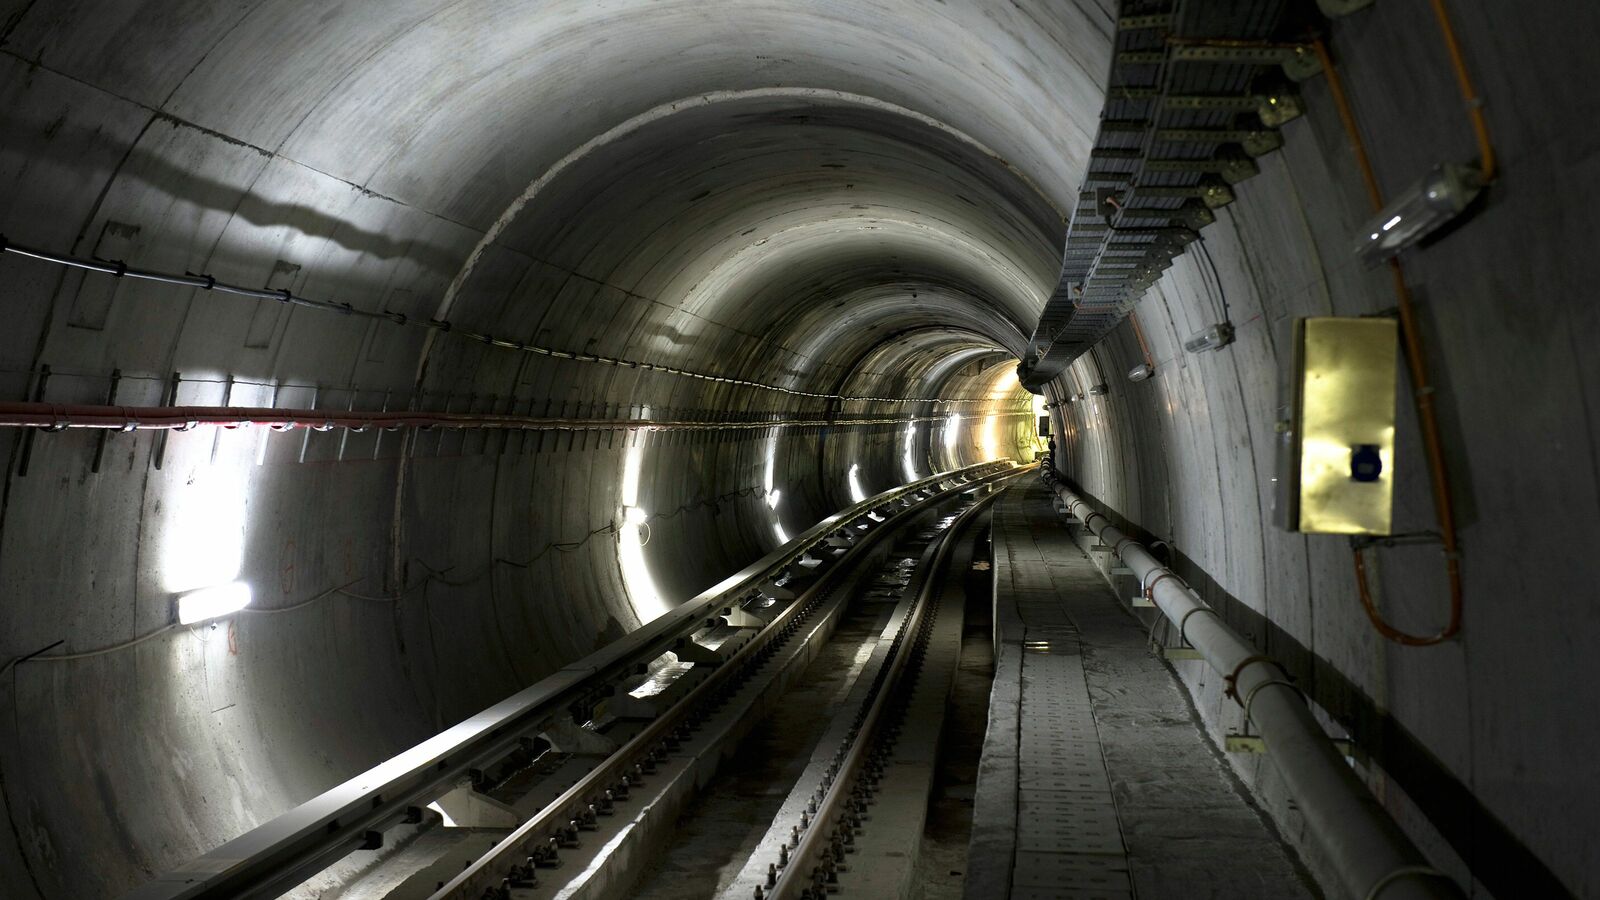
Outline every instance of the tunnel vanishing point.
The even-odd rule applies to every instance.
[[[1591,300],[1600,192],[1600,6],[1550,0],[0,0],[0,897],[9,898],[963,898],[1539,898],[1600,896],[1600,656],[1583,641],[1600,633],[1600,306]]]

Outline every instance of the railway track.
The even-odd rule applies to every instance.
[[[867,499],[818,524],[783,547],[640,629],[425,742],[125,896],[134,900],[271,897],[509,900],[629,896],[638,875],[678,831],[677,823],[755,728],[769,719],[828,649],[841,624],[864,651],[851,657],[846,704],[865,702],[851,741],[880,740],[895,730],[878,724],[937,612],[930,610],[927,573],[938,566],[956,511],[1025,467],[992,463],[930,478]],[[824,785],[808,767],[798,783],[816,782],[818,813],[807,812],[791,854],[797,871],[825,847],[806,835],[833,828],[844,805],[827,786],[854,782],[867,756],[839,748],[840,763]],[[790,876],[762,886],[763,896],[801,896],[806,888],[789,891]],[[819,748],[839,743],[832,729],[817,738]]]
[[[432,900],[466,897],[484,900],[536,900],[576,898],[810,897],[845,878],[879,886],[895,880],[884,869],[916,855],[895,850],[899,837],[920,837],[939,726],[908,715],[914,696],[938,713],[950,688],[960,641],[959,601],[954,614],[941,609],[939,587],[954,535],[981,506],[986,486],[956,492],[882,526],[879,547],[836,570],[837,578],[795,597],[792,616],[772,640],[734,663],[727,681],[685,698],[648,757],[653,764],[634,770],[623,790],[627,809],[613,795],[610,809],[566,822],[566,841],[548,837],[543,858],[528,849],[549,824],[537,817],[432,895]],[[865,831],[881,788],[916,821]],[[526,853],[497,883],[483,883],[505,859]],[[749,773],[753,762],[757,778],[730,792],[727,781]],[[921,757],[920,790],[914,770],[894,764]],[[935,648],[941,679],[925,676]],[[845,861],[848,846],[867,864],[853,867]],[[923,740],[902,742],[908,724]]]

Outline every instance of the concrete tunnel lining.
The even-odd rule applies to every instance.
[[[0,2],[0,232],[19,242],[275,287],[546,342],[829,395],[987,399],[918,405],[830,400],[496,350],[420,332],[141,283],[103,281],[0,255],[9,329],[0,342],[5,399],[104,403],[115,368],[119,404],[507,407],[557,414],[960,416],[962,440],[946,453],[937,420],[912,434],[917,460],[942,467],[976,460],[983,416],[1014,412],[994,439],[1016,455],[1031,447],[1029,398],[995,389],[1056,284],[1064,210],[1073,209],[1101,107],[1114,15],[1108,3],[621,3],[409,0],[383,9],[277,0],[238,3]],[[1430,857],[1464,884],[1510,877],[1583,895],[1600,889],[1586,762],[1597,728],[1578,690],[1596,564],[1583,541],[1600,526],[1592,397],[1600,372],[1583,348],[1600,335],[1573,240],[1598,207],[1592,139],[1573,126],[1584,90],[1556,91],[1596,27],[1592,11],[1452,5],[1492,117],[1505,171],[1474,219],[1406,263],[1420,294],[1467,516],[1469,615],[1461,643],[1413,653],[1378,642],[1351,598],[1348,549],[1271,529],[1271,412],[1288,352],[1278,324],[1299,315],[1379,313],[1394,304],[1386,282],[1348,258],[1348,238],[1365,214],[1358,180],[1322,81],[1305,84],[1308,112],[1204,235],[1218,278],[1190,252],[1137,305],[1157,375],[1137,386],[1121,375],[1145,357],[1126,323],[1049,386],[1052,402],[1104,382],[1111,392],[1056,409],[1056,429],[1078,488],[1120,522],[1177,546],[1184,573],[1229,620],[1290,662],[1328,721],[1374,740],[1369,782]],[[9,837],[0,841],[0,880],[46,897],[111,894],[206,849],[636,625],[613,536],[630,437],[431,433],[403,446],[392,434],[242,435],[114,436],[96,473],[93,435],[0,437],[7,470],[0,527],[0,661],[64,640],[64,651],[109,647],[166,625],[173,595],[163,561],[186,505],[224,486],[246,518],[238,577],[256,585],[259,608],[215,633],[181,630],[87,661],[16,665],[1,686],[15,723],[0,747]],[[740,436],[643,437],[640,505],[665,518],[645,549],[661,592],[684,597],[848,501],[847,471],[876,489],[903,482],[904,428],[875,426]],[[1333,24],[1328,35],[1389,188],[1468,145],[1430,18],[1423,6],[1386,5]],[[1377,565],[1376,584],[1396,621],[1421,628],[1435,613],[1438,573],[1400,552]],[[1240,338],[1221,354],[1185,354],[1182,341],[1212,323],[1224,288]],[[1237,725],[1217,683],[1178,667],[1214,737]],[[1294,809],[1266,765],[1232,760],[1293,839]],[[1398,517],[1428,519],[1421,463],[1402,452]]]
[[[93,253],[114,222],[139,228],[129,255],[145,266],[194,270],[426,317],[461,275],[449,317],[490,330],[809,390],[877,396],[969,396],[937,366],[948,352],[1018,344],[1047,288],[1072,167],[1057,162],[1087,142],[1031,116],[1053,102],[1042,83],[1023,101],[1002,73],[974,82],[973,34],[1005,46],[985,59],[1036,58],[1055,38],[1084,41],[1075,10],[949,10],[963,25],[911,20],[892,57],[878,54],[893,4],[794,9],[741,5],[737,18],[696,4],[601,12],[579,4],[477,6],[415,3],[377,18],[349,8],[308,20],[292,3],[226,9],[106,3],[21,9],[4,34],[7,128],[5,233]],[[107,646],[161,624],[170,600],[151,552],[119,542],[112,521],[143,518],[152,544],[213,465],[240,463],[248,528],[239,577],[257,585],[260,608],[285,607],[360,576],[351,593],[405,596],[399,604],[337,596],[282,615],[248,614],[217,635],[177,634],[119,654],[16,673],[18,713],[63,750],[42,755],[11,745],[6,806],[30,850],[0,850],[7,867],[49,895],[126,888],[495,699],[633,622],[610,541],[592,539],[566,554],[545,545],[582,538],[614,517],[624,442],[544,438],[518,458],[490,439],[443,437],[439,458],[342,461],[322,434],[303,444],[269,438],[264,465],[250,466],[253,447],[224,439],[217,464],[193,435],[170,435],[154,470],[155,438],[118,439],[100,488],[4,532],[5,581],[80,598],[50,612],[12,607],[4,613],[7,656],[70,634],[70,649]],[[417,335],[291,310],[264,329],[259,304],[123,284],[101,331],[69,325],[74,294],[4,260],[8,277],[69,307],[56,318],[24,320],[0,353],[18,370],[50,362],[53,398],[102,397],[110,367],[126,372],[119,401],[160,403],[164,373],[184,372],[179,403],[376,404],[414,389],[424,341]],[[801,528],[844,501],[846,468],[858,459],[871,485],[900,482],[901,430],[856,435],[842,429],[819,472],[819,435],[782,435],[775,452],[782,507],[737,492],[761,484],[766,440],[705,444],[648,438],[642,502],[663,514],[688,505],[650,547],[661,590],[681,595],[771,545],[770,518]],[[423,407],[494,393],[602,408],[816,412],[826,403],[441,342],[428,349]],[[83,463],[92,441],[42,446],[8,494],[12,516],[45,502],[53,475]],[[87,573],[30,567],[30,535],[62,529],[109,551]],[[490,241],[483,233],[564,157],[619,126],[624,134],[568,161]],[[1090,38],[1090,66],[1059,58],[1050,67],[1090,97],[1103,68]],[[17,791],[26,782],[93,786],[45,805]],[[734,98],[638,124],[650,110],[722,92]],[[793,61],[749,69],[747,48],[771,49],[775,35]],[[100,693],[105,705],[58,707],[60,691]],[[702,168],[706,143],[723,145],[724,181]],[[828,152],[844,169],[808,174],[807,152]],[[805,152],[762,155],[758,134],[770,144],[809,139]],[[860,213],[872,219],[872,248],[851,251]],[[151,784],[146,773],[177,760],[181,783]],[[831,320],[820,298],[848,300],[852,317]],[[776,237],[784,254],[734,252]],[[372,438],[351,435],[342,452],[372,453]],[[914,311],[894,302],[910,289],[926,304]],[[439,516],[461,508],[481,511],[458,523]],[[848,403],[845,413],[880,412],[880,404]],[[420,553],[393,556],[396,534]]]

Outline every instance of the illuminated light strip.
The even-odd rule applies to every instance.
[[[391,411],[368,412],[260,407],[194,406],[141,407],[113,405],[74,405],[37,402],[0,403],[0,427],[32,427],[55,431],[73,429],[186,431],[202,425],[230,428],[261,426],[279,430],[344,428],[359,431],[370,429],[428,428],[593,431],[623,430],[666,431],[758,430],[777,427],[898,425],[943,420],[946,416],[879,417],[860,419],[834,419],[824,418],[713,422],[637,419],[561,418],[439,412]],[[1031,416],[1030,411],[994,413],[994,417]]]
[[[352,304],[297,296],[287,289],[267,290],[223,282],[210,275],[165,273],[131,267],[125,262],[80,258],[12,243],[0,234],[0,255],[7,252],[37,260],[119,278],[153,281],[179,287],[226,293],[266,302],[275,302],[360,318],[386,321],[398,325],[412,325],[497,347],[551,357],[668,374],[741,387],[825,400],[897,403],[970,402],[971,398],[903,398],[845,395],[797,390],[748,380],[691,371],[670,366],[596,354],[563,351],[459,328],[448,320],[412,318],[397,312],[377,312],[357,309]]]

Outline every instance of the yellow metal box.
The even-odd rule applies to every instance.
[[[1298,319],[1295,326],[1292,416],[1288,429],[1290,457],[1279,477],[1290,480],[1286,494],[1290,505],[1284,524],[1302,533],[1383,534],[1391,533],[1396,398],[1398,385],[1398,324],[1394,319],[1317,317]]]

